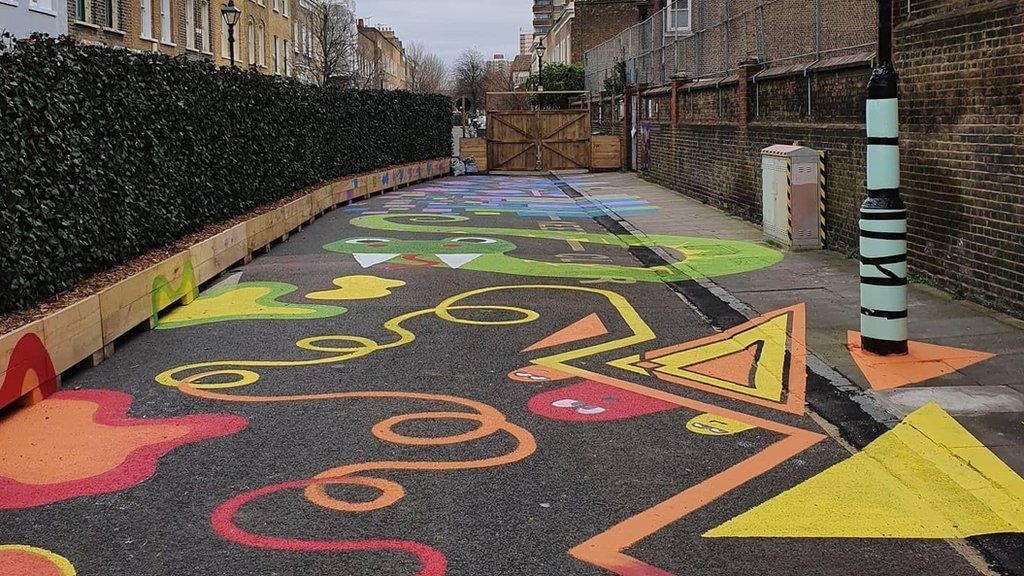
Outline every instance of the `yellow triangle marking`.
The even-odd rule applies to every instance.
[[[789,319],[789,314],[783,314],[723,339],[661,357],[648,359],[661,365],[656,371],[669,375],[754,397],[781,402],[784,390],[783,372],[786,361]],[[734,382],[687,369],[693,366],[728,356],[742,353],[759,342],[764,342],[754,373],[753,388],[746,382]]]
[[[861,452],[703,535],[713,537],[892,538],[958,539],[984,534],[1024,532],[1024,480],[935,403],[925,406],[910,415],[900,424],[874,441]]]
[[[624,370],[646,376],[650,374],[648,371],[633,364],[640,363],[641,358],[639,354],[628,357],[608,362],[608,365]]]

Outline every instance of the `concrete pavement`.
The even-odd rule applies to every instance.
[[[1024,474],[1024,321],[963,301],[921,284],[913,284],[910,294],[910,331],[912,340],[959,349],[971,349],[995,356],[962,367],[948,366],[947,372],[894,389],[880,389],[871,393],[889,412],[901,418],[931,401],[938,403],[1017,471]],[[805,304],[810,318],[807,345],[821,360],[866,391],[874,389],[849,349],[848,332],[859,330],[859,273],[857,260],[832,251],[796,251],[775,266],[747,274],[724,277],[711,280],[753,312],[767,310],[791,301],[796,293]],[[643,234],[677,234],[758,242],[763,236],[757,226],[630,174],[570,175],[566,178],[587,197],[600,201],[601,196],[631,194],[661,208],[657,213],[618,216]],[[935,360],[935,364],[958,357],[954,351],[948,351]]]
[[[992,454],[999,448],[951,404],[918,402],[893,412],[894,400],[849,384],[844,366],[814,353],[834,324],[820,315],[812,277],[794,283],[796,260],[760,243],[751,228],[663,193],[623,174],[551,178],[451,178],[408,188],[333,212],[264,255],[204,288],[201,298],[162,317],[158,329],[130,338],[109,361],[65,380],[64,390],[41,404],[0,418],[0,464],[0,564],[31,574],[235,575],[242,574],[532,575],[799,574],[841,575],[986,574],[1008,571],[1024,522],[1024,481]],[[51,572],[23,571],[50,562]]]

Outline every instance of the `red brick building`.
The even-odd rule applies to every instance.
[[[642,22],[659,9],[663,0],[575,0],[575,19],[573,31],[573,62],[583,62],[583,55],[592,48],[610,39],[625,30]]]

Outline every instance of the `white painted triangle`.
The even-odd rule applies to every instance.
[[[225,277],[221,280],[202,292],[204,294],[220,289],[234,286],[240,283],[243,273],[241,272],[236,272]]]
[[[364,268],[369,268],[373,266],[390,260],[400,255],[398,254],[381,254],[359,253],[353,254],[353,255],[359,264]]]
[[[451,268],[457,269],[482,256],[482,254],[438,254],[437,257]]]

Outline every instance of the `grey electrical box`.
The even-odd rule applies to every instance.
[[[819,151],[807,147],[791,145],[774,145],[762,150],[762,168],[763,224],[765,239],[774,243],[795,249],[821,249],[819,197],[820,192]]]

